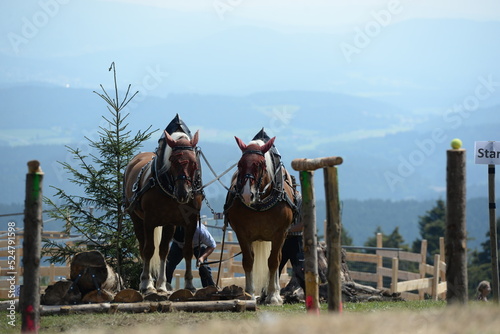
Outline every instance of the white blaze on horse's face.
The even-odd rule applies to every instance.
[[[168,151],[165,151],[165,163],[174,181],[174,195],[180,204],[185,204],[191,200],[193,196],[192,189],[198,167],[198,162],[195,150],[199,136],[198,130],[191,140],[185,133],[174,132],[171,137],[165,130],[165,138],[168,145]]]
[[[264,175],[263,173],[268,173],[272,167],[272,163],[269,154],[266,154],[273,144],[275,139],[275,136],[266,143],[260,140],[250,142],[248,146],[244,144],[242,140],[237,137],[235,137],[237,143],[243,154],[238,164],[238,182],[240,186],[240,192],[241,200],[247,205],[251,205],[258,200],[259,187],[262,186],[261,182]]]

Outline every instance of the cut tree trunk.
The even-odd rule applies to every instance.
[[[94,251],[87,251],[76,254],[73,258],[70,265],[70,276],[71,280],[76,282],[81,292],[85,294],[93,290],[104,289],[115,293],[119,291],[121,286],[121,279],[106,262],[104,256],[98,251],[92,250]]]

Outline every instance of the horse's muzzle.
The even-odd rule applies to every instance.
[[[177,182],[176,186],[174,189],[174,195],[176,199],[179,204],[185,204],[189,202],[189,201],[193,199],[193,194],[192,187],[190,182]]]

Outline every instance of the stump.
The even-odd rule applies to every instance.
[[[85,294],[94,290],[105,289],[111,292],[118,292],[122,284],[121,279],[106,262],[104,256],[97,250],[78,253],[73,258],[70,265],[70,276],[71,280],[75,281],[82,293]]]
[[[113,301],[114,297],[114,294],[108,291],[104,290],[93,290],[85,295],[80,302],[85,303],[102,303],[109,302]]]
[[[223,288],[223,289],[219,294],[219,298],[222,300],[238,299],[243,300],[250,300],[251,296],[247,293],[246,294],[243,288],[236,285],[230,285],[232,286],[227,286]]]
[[[74,285],[72,281],[59,281],[52,285],[47,287],[44,294],[41,297],[41,305],[67,305],[80,303],[82,296],[78,286]]]
[[[169,298],[170,301],[185,301],[192,300],[194,297],[194,295],[190,290],[186,289],[179,289],[171,294]]]
[[[113,302],[118,303],[134,303],[141,302],[145,299],[144,298],[139,292],[133,289],[125,289],[119,292],[118,292],[114,298]]]
[[[144,296],[144,301],[157,302],[167,301],[169,298],[167,294],[153,293],[151,293]]]
[[[218,290],[215,286],[208,286],[201,289],[199,289],[195,292],[194,296],[194,300],[201,300],[199,301],[208,300],[218,300],[217,296]]]

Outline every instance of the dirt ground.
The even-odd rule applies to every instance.
[[[309,314],[288,316],[284,315],[277,316],[270,313],[262,313],[257,320],[216,320],[182,326],[175,328],[155,325],[136,327],[131,326],[120,330],[88,331],[82,330],[77,333],[81,334],[88,333],[96,334],[121,333],[154,334],[166,333],[173,334],[248,334],[255,333],[272,334],[285,333],[289,334],[332,333],[364,333],[368,334],[411,333],[437,334],[454,333],[500,333],[500,307],[487,303],[490,305],[480,306],[454,307],[450,306],[439,310],[405,311],[379,311],[369,313],[353,312],[338,314],[325,314],[317,315]]]

